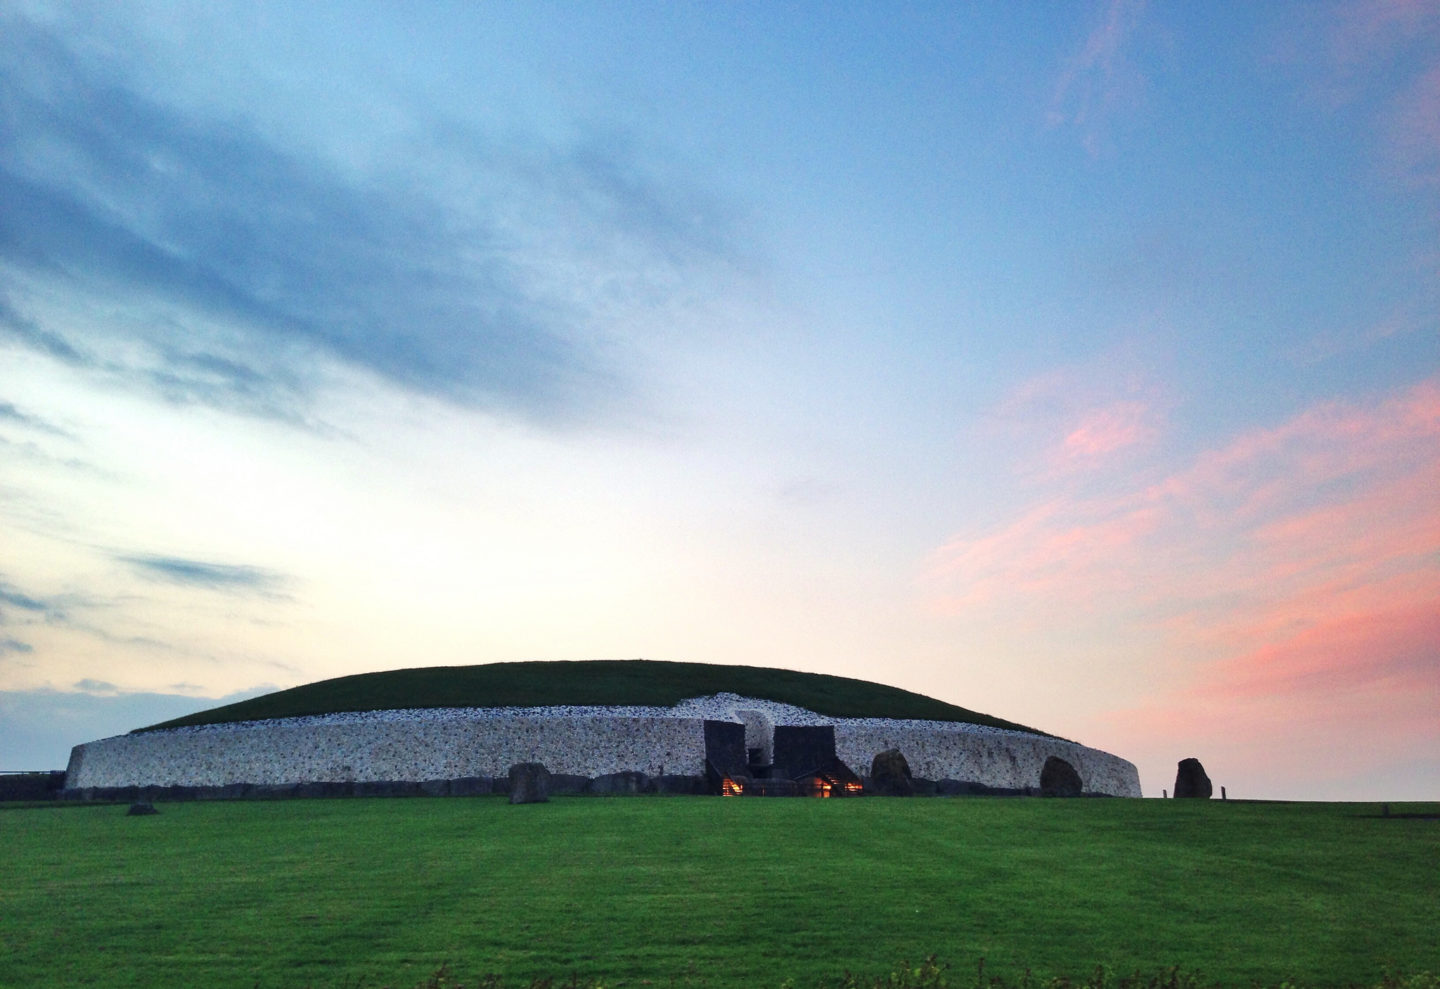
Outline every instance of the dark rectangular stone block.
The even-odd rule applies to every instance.
[[[553,773],[549,775],[548,793],[552,795],[579,795],[588,792],[592,781],[589,777],[576,774]]]
[[[704,720],[703,727],[707,763],[718,773],[729,776],[744,775],[748,772],[744,725],[736,722]]]
[[[254,788],[253,797],[259,799],[290,799],[298,795],[299,784],[271,784],[267,785],[258,785]]]
[[[660,794],[679,795],[698,795],[706,792],[706,782],[704,777],[670,774],[657,777],[654,782],[656,792]]]
[[[452,796],[467,796],[488,795],[493,792],[492,781],[487,777],[464,777],[451,780],[450,792]]]

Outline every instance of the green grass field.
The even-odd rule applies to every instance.
[[[448,707],[514,707],[580,705],[673,705],[684,699],[726,692],[784,702],[834,717],[877,717],[965,722],[1042,733],[1018,724],[895,687],[846,677],[758,667],[638,660],[601,660],[593,661],[515,662],[456,667],[432,667],[360,674],[311,683],[204,711],[140,730],[225,722],[380,709]]]
[[[972,985],[980,957],[989,975],[1084,976],[1100,963],[1120,973],[1178,965],[1212,985],[1374,985],[1386,971],[1440,973],[1440,820],[1378,818],[1375,805],[1113,800],[863,799],[833,801],[655,798],[558,798],[547,804],[512,807],[502,798],[163,803],[157,816],[127,817],[124,805],[0,809],[0,984],[139,986],[415,986],[447,961],[454,980],[469,984],[489,972],[521,986],[538,977],[602,979],[606,985],[810,986],[847,970],[880,975],[898,961],[935,954],[952,966],[952,985]]]

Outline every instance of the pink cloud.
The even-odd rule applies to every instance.
[[[1142,402],[1124,401],[1090,412],[1064,440],[1064,450],[1074,457],[1093,457],[1113,452],[1153,438],[1158,431],[1149,423],[1150,409]]]
[[[1416,745],[1435,747],[1440,731],[1440,510],[1440,379],[1432,379],[1376,402],[1319,404],[1271,428],[1249,431],[1150,482],[1110,477],[1114,492],[1100,497],[1053,494],[993,530],[956,536],[933,554],[925,583],[948,613],[966,621],[1005,622],[1013,627],[1147,629],[1156,654],[1131,659],[1142,666],[1163,663],[1177,687],[1137,708],[1113,714],[1102,735],[1149,748],[1187,738],[1218,753],[1315,751],[1348,734],[1368,732],[1365,746],[1326,758],[1355,772]],[[1264,763],[1276,774],[1296,770],[1278,755]],[[1094,653],[1104,643],[1076,643]]]
[[[1022,382],[1000,401],[991,413],[991,422],[1014,449],[1028,450],[1033,458],[1027,468],[1052,475],[1092,470],[1113,455],[1142,448],[1160,437],[1169,407],[1163,391],[1143,354],[1126,347],[1102,354],[1086,364],[1050,371]]]

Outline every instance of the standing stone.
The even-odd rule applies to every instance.
[[[1078,797],[1082,795],[1083,785],[1078,773],[1068,761],[1052,755],[1046,758],[1040,777],[1040,789],[1042,797]]]
[[[1195,758],[1187,758],[1179,761],[1174,794],[1175,798],[1196,798],[1207,799],[1212,796],[1212,783],[1199,760]]]
[[[898,748],[886,750],[877,754],[872,761],[871,772],[872,787],[875,793],[884,796],[912,796],[914,792],[911,770],[902,752]]]
[[[549,798],[549,790],[550,774],[542,763],[522,763],[513,765],[509,768],[510,804],[519,804],[547,802]]]

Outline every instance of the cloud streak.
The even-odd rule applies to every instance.
[[[1083,148],[1093,156],[1099,155],[1103,149],[1107,133],[1116,115],[1139,105],[1146,86],[1145,80],[1125,51],[1145,10],[1145,0],[1110,0],[1105,9],[1103,20],[1092,29],[1082,47],[1066,64],[1057,83],[1048,116],[1051,126],[1069,126],[1079,133]]]
[[[227,564],[164,556],[142,555],[138,556],[116,556],[117,560],[129,566],[141,576],[187,587],[233,593],[256,593],[273,594],[284,588],[288,581],[283,575],[257,567]]]
[[[120,72],[17,17],[9,17],[0,57],[0,116],[8,131],[0,162],[0,264],[16,279],[55,283],[124,305],[140,314],[126,331],[149,344],[147,359],[115,358],[114,340],[78,340],[19,307],[14,290],[0,311],[0,326],[12,340],[67,363],[121,374],[168,400],[292,418],[315,386],[315,367],[328,359],[366,371],[398,386],[508,415],[555,422],[626,399],[625,377],[594,344],[594,300],[546,282],[545,264],[525,243],[547,242],[578,266],[604,267],[604,253],[577,242],[589,223],[609,229],[639,270],[720,263],[725,248],[712,232],[722,225],[712,212],[696,223],[697,200],[662,189],[613,142],[589,141],[527,174],[519,155],[452,138],[440,156],[434,139],[416,155],[469,177],[463,189],[416,174],[349,180],[317,157],[278,149],[242,120],[205,119],[135,89]],[[513,226],[516,203],[533,214]]]

